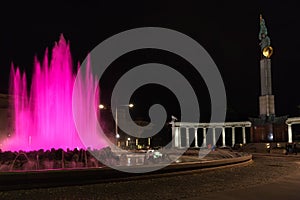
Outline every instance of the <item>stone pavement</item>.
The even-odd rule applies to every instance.
[[[299,191],[300,187],[300,169],[292,175],[287,176],[281,179],[274,183],[270,183],[263,185],[248,188],[230,191],[221,192],[210,194],[205,196],[205,198],[209,199],[232,200],[239,200],[241,199],[246,200],[269,199],[278,200],[276,199],[296,200],[300,199]],[[200,199],[198,198],[190,198],[193,199]]]
[[[89,185],[62,187],[1,192],[0,193],[0,199],[28,199],[32,200],[37,199],[99,199],[103,200],[120,199],[150,199],[154,200],[167,199],[172,200],[193,199],[275,199],[285,198],[290,200],[297,199],[300,176],[300,165],[298,157],[277,157],[261,156],[259,157],[254,157],[254,161],[252,164],[242,167],[229,168],[205,172],[197,172],[185,175],[177,175],[166,177],[154,178],[121,182],[114,182]]]

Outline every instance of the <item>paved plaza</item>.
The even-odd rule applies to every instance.
[[[0,199],[94,199],[143,199],[147,198],[156,199],[263,199],[278,199],[284,197],[287,199],[296,199],[300,177],[300,157],[296,156],[278,156],[272,157],[263,155],[254,156],[254,162],[247,166],[242,167],[226,168],[218,170],[172,176],[163,176],[159,178],[120,182],[115,182],[91,185],[52,188],[44,189],[21,190],[17,191],[1,192]]]

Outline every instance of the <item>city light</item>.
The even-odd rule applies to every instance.
[[[105,108],[103,104],[100,104],[99,107],[99,109],[104,109]]]

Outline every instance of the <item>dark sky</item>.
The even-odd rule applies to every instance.
[[[18,1],[1,2],[0,20],[1,24],[0,39],[0,65],[1,69],[0,78],[1,82],[0,93],[7,93],[11,61],[22,68],[30,78],[34,54],[41,59],[46,47],[51,48],[61,33],[70,41],[72,54],[75,62],[83,60],[88,53],[103,40],[115,34],[128,29],[146,26],[155,26],[173,29],[181,32],[191,37],[200,43],[209,53],[217,65],[223,78],[227,93],[228,109],[228,120],[243,120],[249,117],[258,116],[258,98],[260,91],[259,62],[260,57],[258,36],[259,28],[259,14],[262,13],[265,19],[274,52],[272,59],[273,92],[275,96],[276,116],[284,115],[295,116],[300,112],[296,105],[300,105],[299,78],[300,73],[299,56],[300,36],[299,25],[300,13],[297,6],[297,1],[243,1],[199,1],[165,1],[75,1]],[[163,63],[173,67],[185,75],[191,82],[199,98],[208,93],[200,76],[194,75],[190,65],[183,60],[167,52],[151,50],[142,50],[123,56],[111,65],[103,80],[102,88],[106,98],[102,101],[109,101],[109,92],[118,78],[129,69],[135,65],[154,61]],[[178,113],[178,102],[174,100],[174,96],[164,88],[156,86],[145,86],[133,96],[136,105],[135,116],[140,117],[145,115],[144,110],[152,103],[158,103],[166,104],[169,114]],[[209,97],[201,101],[199,106],[209,113]]]

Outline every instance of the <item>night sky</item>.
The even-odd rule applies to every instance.
[[[223,78],[227,95],[228,107],[227,120],[246,120],[250,117],[258,117],[258,97],[260,93],[260,79],[259,70],[260,50],[258,37],[259,27],[259,14],[262,13],[266,23],[274,52],[272,59],[272,81],[276,107],[275,111],[277,116],[284,115],[295,116],[299,115],[300,95],[299,88],[300,66],[299,55],[300,37],[299,24],[300,14],[296,1],[251,1],[208,1],[199,3],[203,1],[163,1],[70,1],[19,1],[1,2],[0,20],[1,24],[0,39],[0,65],[1,69],[0,78],[0,93],[8,93],[9,74],[11,62],[27,72],[29,80],[32,73],[32,66],[34,55],[41,59],[46,48],[51,48],[62,32],[71,45],[71,50],[74,62],[81,62],[92,49],[105,39],[115,34],[128,29],[147,26],[165,27],[179,31],[191,37],[202,45],[208,52],[216,63]],[[158,62],[169,65],[182,73],[192,84],[199,98],[200,108],[204,113],[200,121],[206,121],[209,114],[209,99],[206,87],[200,75],[196,75],[189,64],[184,60],[171,53],[157,50],[141,50],[127,54],[114,61],[100,82],[102,99],[104,103],[109,102],[110,92],[117,80],[127,71],[134,66],[149,62]],[[166,88],[155,85],[143,87],[134,94],[132,99],[136,106],[133,114],[135,118],[147,119],[146,110],[152,103],[161,103],[165,105],[169,115],[179,115],[178,103]]]

